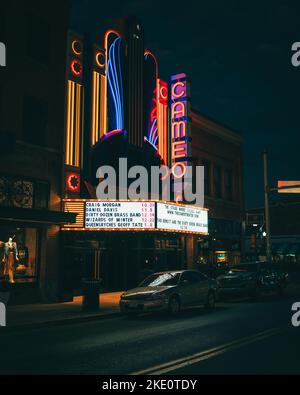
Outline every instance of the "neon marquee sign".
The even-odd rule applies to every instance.
[[[83,76],[82,75],[82,66],[81,62],[75,59],[71,62],[70,67],[72,72],[74,76],[79,77]]]
[[[66,177],[66,185],[67,189],[73,192],[79,192],[80,190],[80,178],[79,174],[75,173],[68,173]]]
[[[190,115],[189,117],[190,109],[189,84],[185,73],[181,73],[172,76],[171,79],[171,152],[171,160],[172,164],[182,164],[182,166],[186,165],[190,162],[191,156],[191,145],[190,122]]]
[[[168,138],[167,140],[168,126],[167,124],[168,120],[168,84],[164,81],[160,79],[157,79],[157,85],[156,89],[157,97],[156,102],[157,100],[157,116],[158,138],[158,151],[165,164],[167,163],[168,147]]]

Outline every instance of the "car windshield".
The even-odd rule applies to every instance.
[[[180,273],[161,273],[159,274],[153,274],[144,279],[140,285],[140,287],[151,286],[155,287],[156,286],[170,286],[177,285],[178,282],[180,277]]]
[[[255,264],[242,264],[240,265],[235,265],[232,267],[230,269],[228,273],[244,272],[248,272],[248,273],[252,272],[256,272],[257,270],[257,265]]]

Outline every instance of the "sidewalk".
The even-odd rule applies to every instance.
[[[7,306],[7,328],[21,329],[26,328],[41,327],[46,326],[79,322],[108,317],[116,315],[119,313],[119,303],[121,292],[113,292],[111,293],[104,293],[100,295],[100,309],[97,311],[82,311],[82,297],[74,297],[73,302],[58,303],[52,304],[32,304],[12,306]]]

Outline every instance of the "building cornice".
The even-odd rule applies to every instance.
[[[241,136],[236,132],[230,129],[225,126],[218,123],[209,118],[202,115],[192,109],[191,112],[191,117],[192,123],[208,133],[239,145],[242,144],[243,140]]]

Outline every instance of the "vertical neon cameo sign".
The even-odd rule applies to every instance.
[[[190,121],[190,108],[189,85],[186,75],[187,74],[182,73],[171,76],[171,157],[172,165],[180,163],[186,165],[190,162],[191,156],[191,144]]]
[[[191,134],[190,125],[191,121],[190,114],[190,86],[186,74],[182,73],[171,76],[171,89],[170,99],[171,115],[170,119],[171,125],[171,156],[172,172],[174,176],[174,181],[180,181],[186,172],[186,168],[191,162]],[[182,201],[182,190],[180,186],[177,194],[175,190],[175,201]],[[187,180],[185,184],[189,181]]]

